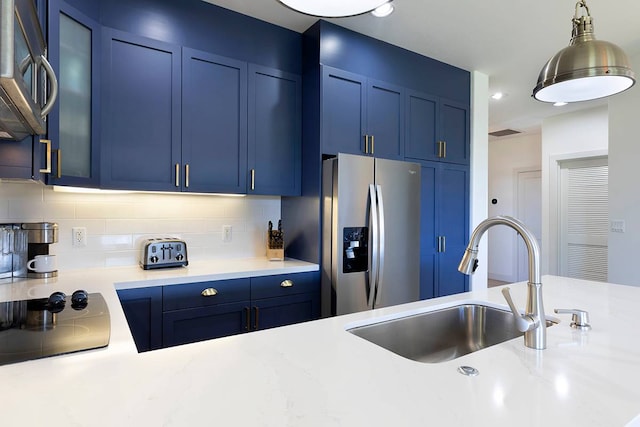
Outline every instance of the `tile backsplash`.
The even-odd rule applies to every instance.
[[[51,246],[51,252],[57,255],[59,269],[73,269],[99,267],[137,265],[138,261],[140,240],[149,237],[169,236],[184,239],[187,243],[189,259],[261,257],[266,255],[265,243],[268,220],[277,223],[281,212],[280,197],[253,196],[239,197],[216,195],[190,195],[155,193],[78,193],[60,192],[39,183],[5,181],[0,183],[0,223],[23,222],[56,222],[59,226],[59,242]],[[87,231],[87,247],[72,247],[72,227],[85,227]],[[223,225],[231,225],[232,237],[230,242],[223,242],[222,231]]]

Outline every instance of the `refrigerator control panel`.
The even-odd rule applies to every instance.
[[[343,273],[347,273],[364,272],[368,271],[368,239],[369,231],[368,227],[345,227],[343,230]]]

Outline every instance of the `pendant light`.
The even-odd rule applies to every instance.
[[[545,102],[575,102],[596,99],[609,96],[623,91],[634,85],[635,77],[627,57],[622,49],[611,43],[595,39],[591,14],[585,0],[577,1],[573,25],[572,36],[569,46],[563,49],[551,58],[541,70],[537,84],[533,91],[533,95],[537,100]],[[580,8],[584,9],[585,14],[579,14]]]
[[[294,10],[305,14],[319,17],[332,18],[345,17],[358,15],[373,11],[373,10],[386,3],[390,3],[390,0],[278,0],[284,5]]]

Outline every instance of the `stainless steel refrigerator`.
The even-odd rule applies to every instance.
[[[339,154],[336,158],[323,161],[323,222],[322,285],[322,316],[339,315],[419,300],[420,214],[420,164],[345,154]]]

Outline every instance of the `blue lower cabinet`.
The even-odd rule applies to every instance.
[[[162,319],[162,346],[167,347],[259,330],[317,319],[320,315],[319,272],[290,274],[205,282],[165,286],[163,290]]]
[[[235,303],[214,305],[206,307],[172,311],[163,313],[163,347],[167,347],[233,335],[248,331],[249,327],[250,300]]]
[[[154,350],[162,347],[162,287],[151,287],[147,288],[129,289],[118,290],[117,293],[119,298],[132,335],[139,352]]]
[[[422,299],[444,296],[468,291],[468,277],[458,271],[457,267],[467,245],[469,236],[469,168],[465,166],[438,162],[423,162],[421,173],[421,253],[420,257],[421,269],[420,287]]]
[[[316,292],[312,292],[290,295],[292,296],[271,298],[253,301],[252,314],[252,330],[256,330],[265,329],[299,323],[316,319],[320,317],[320,295]]]
[[[302,273],[256,277],[251,279],[252,315],[252,330],[264,329],[292,324],[316,319],[320,317],[319,271]]]

